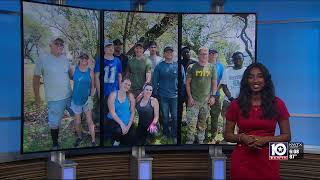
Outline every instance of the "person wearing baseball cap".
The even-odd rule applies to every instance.
[[[128,56],[125,55],[122,51],[123,44],[120,39],[115,39],[113,42],[114,47],[114,51],[113,56],[114,56],[120,59],[122,67],[122,77],[125,77],[125,73],[128,65]]]
[[[135,98],[140,94],[143,89],[144,84],[145,84],[151,81],[151,64],[150,60],[146,57],[144,55],[144,44],[141,42],[137,42],[134,47],[134,51],[135,55],[132,59],[129,60],[126,75],[130,78],[131,84],[131,91],[133,94]]]
[[[178,67],[179,67],[177,62],[173,61],[173,54],[174,50],[170,45],[164,48],[163,55],[164,61],[160,62],[155,68],[153,75],[153,79],[154,95],[158,97],[161,105],[160,108],[162,115],[163,134],[167,137],[167,140],[173,138],[173,143],[177,143],[177,124],[178,94]],[[172,123],[171,129],[169,124],[169,115],[171,115]],[[184,72],[183,66],[181,66],[182,75],[186,74]]]
[[[114,51],[113,42],[110,40],[105,40],[104,43],[104,58],[103,63],[104,75],[103,79],[104,81],[103,100],[105,107],[105,120],[109,111],[108,104],[108,98],[111,92],[118,90],[122,79],[122,66],[119,58],[114,56],[113,55]],[[100,60],[98,59],[97,58],[94,70],[95,74],[96,89],[97,89],[99,97],[101,97],[100,90]]]
[[[214,94],[215,99],[215,103],[211,106],[210,107],[210,117],[208,117],[207,122],[207,128],[205,132],[205,142],[207,142],[211,144],[216,144],[215,137],[217,132],[218,126],[217,128],[218,122],[218,118],[221,112],[220,90],[221,86],[219,85],[223,75],[224,68],[223,64],[218,61],[218,52],[216,49],[212,48],[210,49],[209,50],[209,55],[208,59],[209,63],[210,63],[215,66],[217,74],[217,90],[215,96]],[[208,137],[209,130],[209,123],[210,125],[210,130],[211,138]]]
[[[33,78],[33,87],[35,98],[35,102],[39,107],[42,103],[40,93],[40,79],[43,78],[44,84],[44,92],[48,107],[48,123],[50,130],[52,141],[52,145],[51,149],[54,150],[60,149],[59,142],[58,143],[59,135],[59,131],[62,119],[64,115],[65,110],[69,111],[70,116],[73,116],[73,111],[70,109],[72,92],[71,87],[69,76],[66,70],[70,71],[71,67],[68,58],[63,54],[64,46],[64,42],[63,38],[59,37],[53,37],[50,42],[49,46],[50,48],[50,54],[41,55],[37,61],[36,61]]]

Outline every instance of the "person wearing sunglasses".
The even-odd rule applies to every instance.
[[[50,129],[52,141],[52,145],[51,149],[54,150],[60,149],[58,140],[59,134],[59,130],[61,123],[61,119],[63,118],[65,109],[69,112],[70,116],[74,115],[73,111],[70,109],[71,103],[71,97],[72,93],[69,76],[70,64],[68,58],[63,54],[64,46],[64,40],[58,36],[57,38],[53,38],[49,45],[50,49],[50,54],[45,54],[40,56],[35,65],[33,80],[33,87],[35,98],[35,102],[38,107],[41,103],[40,90],[40,79],[43,78],[44,86],[44,92],[45,96],[48,106],[48,124]]]
[[[70,77],[73,81],[73,91],[71,104],[71,108],[75,114],[74,118],[75,120],[74,126],[77,134],[76,142],[75,140],[74,146],[77,147],[80,145],[83,139],[82,137],[81,122],[81,114],[83,113],[85,114],[87,123],[91,137],[91,142],[92,146],[96,146],[95,135],[95,126],[92,119],[93,100],[94,90],[94,72],[90,69],[89,64],[89,56],[85,53],[80,53],[78,65],[69,72]]]
[[[137,139],[138,145],[146,145],[148,135],[151,136],[157,133],[159,129],[158,125],[159,115],[159,104],[157,99],[153,97],[151,97],[153,90],[152,83],[148,83],[144,85],[142,93],[137,97],[136,102],[136,109],[138,113],[139,117],[139,120],[137,130]],[[151,140],[149,139],[149,144]]]

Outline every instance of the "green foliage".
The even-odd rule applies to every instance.
[[[23,20],[24,32],[24,52],[25,58],[30,60],[34,64],[35,60],[39,55],[38,50],[39,52],[39,47],[49,47],[46,43],[51,35],[52,34],[49,29],[48,27],[43,26],[40,22],[36,21],[34,21],[32,16],[25,14],[23,15],[24,21]]]
[[[74,62],[80,52],[86,52],[90,56],[94,58],[98,48],[98,11],[95,11],[80,9],[69,8],[60,6],[52,6],[33,4],[27,4],[24,13],[24,32],[25,42],[31,37],[35,40],[39,35],[41,40],[37,48],[40,49],[46,49],[49,43],[48,38],[53,36],[58,36],[62,37],[65,41],[65,50],[67,53],[67,55],[71,55]]]
[[[126,54],[134,44],[138,41],[142,39],[146,41],[155,40],[158,44],[159,49],[158,49],[161,53],[165,46],[169,45],[177,48],[178,39],[177,30],[177,17],[173,18],[171,23],[168,27],[166,26],[162,27],[161,20],[166,16],[153,13],[140,13],[118,12],[105,12],[105,25],[104,29],[105,39],[113,40],[118,38],[123,41],[124,45],[123,49]],[[160,26],[160,29],[165,31],[158,37],[154,32],[149,31],[156,26]]]

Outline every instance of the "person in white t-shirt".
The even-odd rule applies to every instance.
[[[40,86],[40,80],[42,76],[44,83],[44,87],[45,97],[48,102],[48,121],[49,127],[51,131],[52,143],[52,150],[56,150],[59,149],[58,137],[59,135],[59,127],[64,114],[64,110],[68,110],[70,116],[74,116],[74,114],[70,107],[71,105],[71,98],[72,92],[71,88],[69,75],[70,65],[69,61],[66,56],[62,54],[64,47],[64,42],[62,38],[55,38],[49,43],[50,49],[50,53],[39,57],[39,58],[35,65],[33,80],[33,87],[35,98],[36,105],[40,105],[41,101],[39,90]]]
[[[243,67],[243,63],[244,57],[243,53],[239,52],[235,52],[232,56],[232,61],[235,65],[232,67],[227,68],[224,72],[220,83],[221,83],[222,88],[225,95],[225,98],[223,102],[222,109],[222,116],[224,121],[223,124],[223,132],[225,128],[226,119],[225,118],[225,114],[232,101],[237,98],[238,98],[240,91],[240,83],[244,72],[246,68],[247,67]]]

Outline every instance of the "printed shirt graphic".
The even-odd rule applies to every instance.
[[[210,93],[211,83],[212,80],[216,80],[216,73],[215,66],[211,64],[208,64],[208,66],[202,66],[198,64],[200,63],[196,63],[189,66],[187,72],[187,77],[192,79],[191,80],[191,92],[192,96],[195,100],[199,102],[203,102],[208,98]]]
[[[122,66],[120,61],[119,58],[115,57],[114,58],[113,60],[104,59],[104,78],[103,76],[104,84],[104,96],[109,96],[112,91],[119,90],[119,83],[118,74],[122,72]],[[100,72],[100,67],[99,69],[100,63],[98,59],[96,62],[95,68],[95,72]]]
[[[233,98],[237,98],[239,95],[240,91],[240,87],[243,74],[246,68],[247,67],[244,67],[240,69],[236,70],[232,68],[234,67],[228,67],[223,74],[223,76],[221,80],[221,84],[223,84],[227,85],[228,90],[230,91],[231,95]],[[227,97],[225,95],[225,100],[229,101]]]

